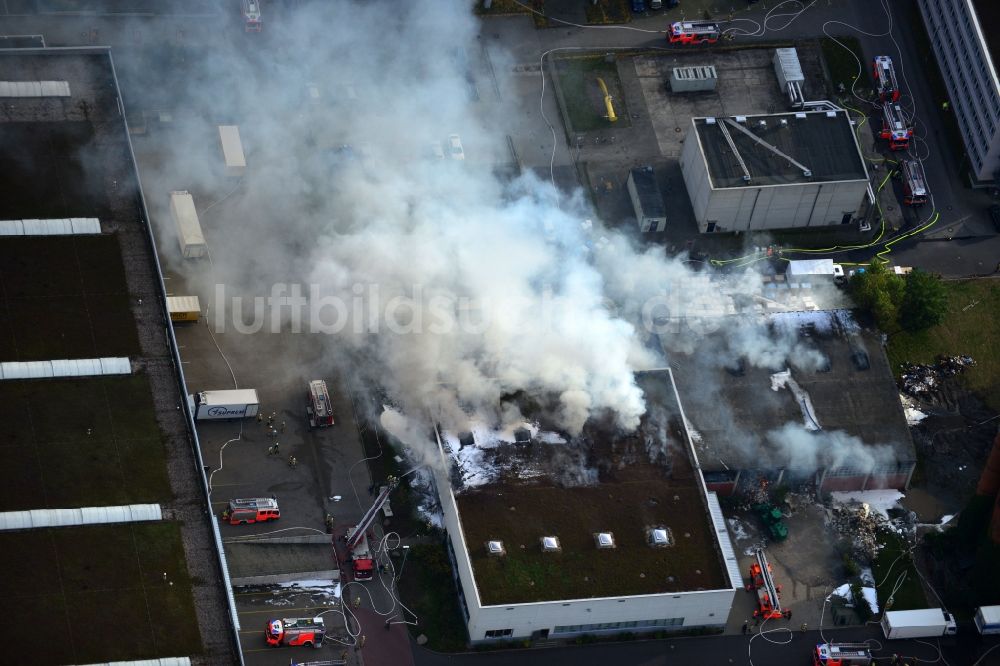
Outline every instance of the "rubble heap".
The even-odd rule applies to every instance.
[[[939,387],[943,380],[961,374],[966,368],[975,366],[976,364],[973,358],[968,356],[938,356],[936,361],[933,365],[905,363],[901,366],[902,370],[900,382],[903,392],[914,397],[920,397],[928,395]]]
[[[857,503],[835,505],[831,514],[831,523],[838,533],[851,540],[855,559],[864,562],[872,561],[881,548],[878,537],[879,532],[886,529],[890,529],[889,521],[879,512],[871,510],[867,504]]]

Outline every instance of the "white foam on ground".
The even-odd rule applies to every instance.
[[[906,495],[896,490],[871,490],[867,491],[837,491],[830,493],[832,500],[839,504],[848,504],[855,502],[867,504],[871,510],[876,511],[888,518],[887,510],[897,506],[899,502]]]
[[[862,587],[862,593],[871,610],[872,614],[877,614],[879,611],[876,589],[872,587]],[[848,607],[853,607],[853,600],[850,583],[844,583],[833,591],[830,596],[835,596],[845,600]]]

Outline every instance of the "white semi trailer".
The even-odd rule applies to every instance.
[[[245,174],[246,168],[246,161],[238,126],[234,125],[223,125],[218,127],[225,165],[225,170],[226,176],[233,177],[241,177]]]
[[[881,621],[882,629],[887,639],[902,639],[936,637],[954,635],[958,629],[952,615],[942,608],[925,609],[885,612]]]
[[[177,228],[181,251],[183,258],[199,258],[207,254],[207,248],[192,196],[186,191],[171,191],[170,196],[170,209]]]
[[[259,399],[255,389],[239,389],[235,390],[226,390],[204,391],[189,396],[189,400],[196,419],[205,420],[238,419],[257,416],[259,409]]]

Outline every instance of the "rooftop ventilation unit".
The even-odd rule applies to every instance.
[[[669,527],[656,527],[648,529],[648,542],[652,547],[661,548],[672,546],[674,543],[672,532]]]
[[[799,112],[801,113],[796,113],[795,116],[798,119],[806,119],[806,113],[803,113]]]
[[[708,125],[713,125],[717,123],[716,118],[712,117],[709,117],[705,119],[705,123]]]
[[[782,118],[781,120],[780,118],[780,124],[782,127],[786,127],[788,126],[788,122],[787,119]]]
[[[561,552],[561,548],[558,537],[554,536],[545,536],[540,539],[542,551],[545,552]]]
[[[837,114],[836,113],[835,111],[827,111],[826,113],[826,117],[831,118],[835,118]]]
[[[495,557],[501,557],[505,555],[506,551],[501,541],[495,540],[490,541],[486,544],[488,555]]]
[[[616,547],[616,544],[612,532],[602,532],[600,533],[595,533],[594,536],[597,548],[600,549],[612,549]]]
[[[745,123],[747,122],[747,118],[746,116],[736,115],[738,116],[734,116],[734,119],[739,123]]]

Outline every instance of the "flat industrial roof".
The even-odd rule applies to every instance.
[[[705,471],[794,468],[790,452],[769,441],[765,434],[791,423],[802,424],[806,421],[802,406],[788,389],[773,390],[771,377],[779,368],[756,367],[745,361],[741,370],[726,369],[720,359],[728,353],[723,335],[703,338],[698,350],[689,355],[673,354],[670,361],[681,367],[674,374],[690,425],[700,464]],[[836,325],[826,331],[824,321],[836,315],[826,312],[796,312],[770,316],[793,329],[799,328],[801,345],[820,351],[829,361],[829,370],[805,368],[783,362],[775,364],[791,368],[791,376],[808,396],[823,432],[839,431],[858,438],[867,446],[888,445],[896,461],[909,463],[915,460],[915,452],[892,372],[878,334],[851,327],[848,331]],[[862,350],[870,367],[864,371],[858,368],[852,356]]]
[[[86,663],[199,654],[212,663],[235,662],[235,635],[202,643],[201,636],[228,625],[219,561],[203,556],[212,549],[212,533],[202,514],[207,505],[191,457],[190,436],[177,405],[182,401],[178,376],[163,334],[167,321],[159,280],[109,52],[105,47],[0,52],[0,80],[67,81],[70,97],[4,98],[0,129],[10,150],[0,151],[0,220],[99,217],[102,235],[4,237],[0,242],[0,305],[15,315],[0,323],[0,361],[36,361],[127,355],[138,370],[130,376],[0,381],[0,412],[10,429],[9,445],[17,448],[1,484],[0,503],[5,509],[67,508],[159,501],[169,513],[171,521],[79,528],[59,528],[4,534],[5,568],[25,573],[3,591],[29,624],[44,624],[68,639],[13,650],[18,662]],[[91,640],[76,618],[99,615],[125,630],[127,641]],[[64,568],[62,585],[52,586],[53,562]],[[177,584],[164,597],[163,571]],[[88,557],[94,553],[120,553],[122,557]],[[151,611],[157,622],[143,621]]]
[[[858,180],[867,180],[867,173],[847,111],[818,111],[692,119],[701,151],[706,160],[713,187],[717,189],[736,187]],[[746,182],[740,156],[751,180]]]
[[[640,375],[638,380],[646,395],[650,411],[637,432],[629,436],[600,436],[593,432],[585,432],[589,466],[597,470],[596,484],[563,488],[545,480],[523,480],[512,474],[495,483],[457,494],[456,501],[481,603],[488,605],[723,589],[730,587],[703,490],[696,478],[669,375],[661,371]],[[647,543],[647,529],[662,526],[670,528],[675,545],[656,549]],[[540,538],[555,535],[560,541],[561,553],[541,552]],[[598,549],[594,533],[612,532],[616,548]],[[507,552],[502,558],[488,555],[486,542],[499,539]],[[556,444],[534,444],[529,448],[553,450]],[[497,455],[512,456],[511,450],[500,450]]]
[[[651,166],[633,168],[630,172],[643,210],[643,214],[650,218],[656,218],[665,217],[666,211],[664,201],[656,182],[655,172]]]

